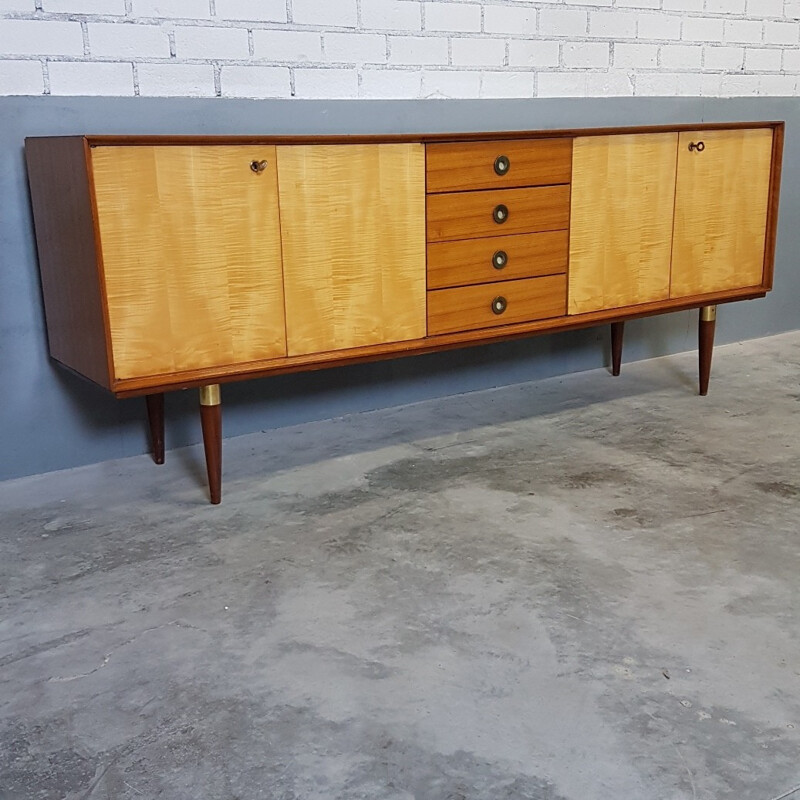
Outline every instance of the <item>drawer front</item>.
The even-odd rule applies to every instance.
[[[455,240],[564,229],[569,227],[570,186],[566,185],[546,187],[429,195],[427,199],[427,238],[429,242]]]
[[[427,283],[428,289],[462,286],[498,281],[512,280],[566,272],[568,257],[568,230],[524,234],[429,244],[427,250]]]
[[[552,276],[437,290],[428,292],[428,335],[434,335],[499,326],[559,316],[566,314],[566,275]]]
[[[430,144],[426,146],[427,176],[427,189],[429,193],[558,184],[569,183],[571,178],[572,139],[544,139],[540,140],[500,140],[487,142]]]

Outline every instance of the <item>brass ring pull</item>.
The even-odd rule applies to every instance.
[[[705,149],[705,145],[703,141],[696,142],[691,142],[688,147],[689,151],[694,151],[701,152]]]
[[[269,163],[265,160],[253,160],[250,164],[251,170],[256,173],[262,173],[267,167]]]
[[[498,224],[502,224],[506,222],[508,218],[509,214],[508,208],[503,204],[499,204],[493,210],[492,214],[494,221]]]
[[[510,168],[510,159],[505,155],[499,155],[494,162],[494,170],[497,175],[502,176],[506,175]]]
[[[498,250],[493,254],[492,259],[492,266],[497,270],[501,270],[507,266],[508,261],[508,257],[507,253],[503,250]]]
[[[492,312],[496,315],[500,315],[504,313],[507,307],[507,301],[505,297],[502,296],[498,296],[493,299],[491,306]]]

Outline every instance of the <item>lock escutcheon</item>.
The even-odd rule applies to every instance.
[[[250,169],[255,173],[262,173],[267,167],[269,163],[265,160],[253,160],[250,164]]]

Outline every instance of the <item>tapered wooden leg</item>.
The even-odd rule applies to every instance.
[[[151,445],[152,458],[156,464],[163,464],[165,459],[164,438],[164,393],[146,395],[146,403]]]
[[[699,326],[699,394],[703,396],[707,395],[711,369],[716,317],[716,306],[707,306],[700,309]]]
[[[220,388],[217,384],[200,387],[200,401],[201,421],[211,504],[217,504],[221,502],[222,433]]]
[[[619,376],[620,372],[623,341],[624,323],[623,321],[611,323],[611,339],[612,361],[612,376]]]

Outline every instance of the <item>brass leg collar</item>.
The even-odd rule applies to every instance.
[[[220,385],[218,384],[201,386],[199,390],[201,406],[216,406],[221,404],[221,398]]]
[[[700,320],[704,322],[712,322],[716,320],[716,305],[712,305],[700,308]]]

